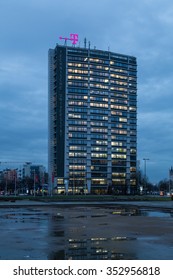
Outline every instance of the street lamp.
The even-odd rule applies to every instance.
[[[36,192],[35,183],[35,169],[33,170],[34,172],[34,198],[35,196],[35,190]]]
[[[15,197],[17,194],[17,187],[16,185],[17,181],[16,183],[17,179],[16,176],[17,178],[16,174],[17,175],[15,172],[14,176],[14,180],[15,190]],[[15,171],[16,173],[17,168]]]
[[[147,170],[146,166],[147,168],[146,163],[149,159],[150,158],[143,158],[144,162],[144,171],[145,183],[144,181],[145,185],[145,190],[146,192],[146,188],[147,176]]]

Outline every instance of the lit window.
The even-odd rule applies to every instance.
[[[136,107],[129,107],[129,110],[132,111],[136,111]]]
[[[107,180],[105,179],[92,179],[91,181],[93,182],[91,183],[95,185],[96,184],[104,185],[107,184]]]
[[[123,146],[123,143],[121,142],[116,142],[112,141],[111,144],[113,146]]]
[[[91,153],[91,157],[102,158],[107,158],[107,154],[105,153]]]
[[[101,145],[107,145],[107,141],[101,140],[96,140],[96,144]]]
[[[131,167],[130,170],[132,172],[136,172],[136,168],[135,167]]]
[[[95,107],[108,108],[108,104],[102,103],[90,103],[91,108],[92,107]]]
[[[58,178],[57,180],[57,184],[60,185],[64,184],[64,180],[62,178]]]
[[[113,148],[112,147],[113,151],[115,151],[119,153],[126,153],[127,150],[123,148]]]
[[[126,159],[126,155],[118,154],[112,154],[112,158]]]
[[[81,115],[75,114],[68,114],[68,117],[71,118],[81,118]]]
[[[119,121],[122,122],[127,122],[127,118],[119,118]]]
[[[93,151],[98,151],[96,152],[100,151],[103,152],[107,151],[107,147],[91,147],[92,152]]]
[[[113,171],[112,176],[115,177],[122,177],[123,178],[124,177],[125,179],[126,175],[125,173],[114,173]]]
[[[126,110],[127,110],[127,106],[125,106],[115,105],[111,104],[111,108],[113,109]]]
[[[87,168],[85,166],[81,165],[70,165],[69,168],[69,170],[84,170]]]

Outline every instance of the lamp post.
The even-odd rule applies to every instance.
[[[17,182],[16,174],[14,174],[14,179],[15,191],[15,197],[17,195],[17,191],[16,180]]]
[[[150,159],[148,158],[143,158],[144,162],[144,172],[145,182],[144,180],[145,186],[145,190],[146,192],[146,188],[147,176],[147,166],[146,162]]]
[[[6,172],[5,185],[5,194],[6,196],[8,191],[7,182],[7,172]]]
[[[34,170],[34,198],[35,196],[35,168]]]

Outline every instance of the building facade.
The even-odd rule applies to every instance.
[[[52,190],[58,193],[68,192],[71,193],[105,193],[109,192],[122,193],[131,193],[135,192],[136,186],[136,163],[137,141],[137,69],[136,57],[101,50],[57,45],[54,49],[50,49],[48,54],[49,60],[48,70],[49,72],[49,134],[48,161],[49,185]]]
[[[35,165],[31,163],[27,163],[23,165],[23,172],[22,177],[25,178],[27,177],[32,179],[34,180],[41,185],[45,183],[45,178],[46,168],[42,165]]]

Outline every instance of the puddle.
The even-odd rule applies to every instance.
[[[128,208],[120,207],[122,208],[116,208],[112,213],[113,215],[128,216],[142,216],[155,217],[166,218],[173,217],[173,213],[171,211],[157,210],[158,211],[151,209],[141,209],[137,207],[135,208],[126,207]]]
[[[110,206],[92,207],[93,206],[76,207],[58,207],[53,208],[46,206],[44,207],[38,207],[34,209],[26,208],[12,208],[14,209],[1,208],[0,223],[0,259],[9,260],[35,259],[66,260],[70,259],[97,260],[105,259],[110,260],[147,259],[168,259],[172,260],[173,252],[173,240],[172,231],[173,225],[172,212],[150,208]]]
[[[142,216],[155,217],[166,218],[173,217],[172,213],[171,212],[161,211],[157,210],[159,211],[149,210],[148,210],[144,209],[146,210],[141,210],[141,214]]]

